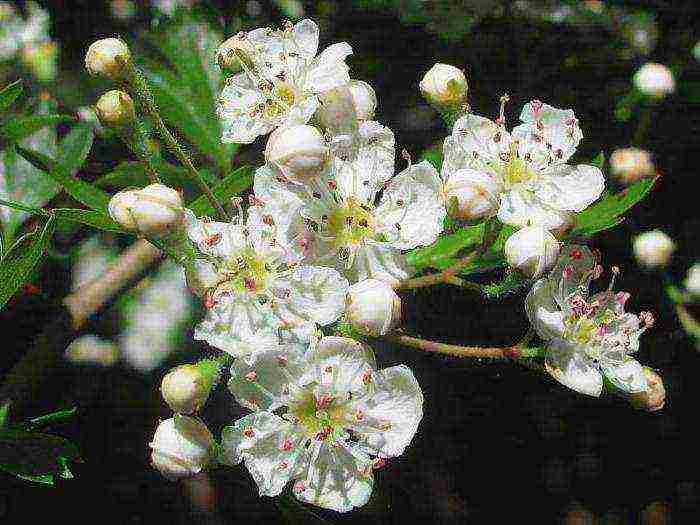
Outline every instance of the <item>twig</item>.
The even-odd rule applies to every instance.
[[[438,353],[461,358],[515,359],[530,359],[544,356],[543,348],[523,348],[518,345],[506,347],[486,347],[453,345],[431,341],[405,335],[390,335],[385,337],[386,340],[397,344],[414,348],[432,353]]]

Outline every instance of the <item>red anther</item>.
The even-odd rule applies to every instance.
[[[255,371],[251,371],[244,376],[246,380],[252,382],[257,380],[258,376],[256,372]]]
[[[245,437],[249,439],[253,437],[254,437],[255,433],[253,429],[250,427],[246,427],[242,432]]]
[[[324,393],[317,399],[316,400],[316,409],[321,410],[327,407],[332,403],[333,399],[333,398],[330,394],[326,393]]]
[[[287,356],[281,355],[277,357],[277,361],[280,367],[281,366],[287,366],[288,362],[288,360]]]
[[[289,464],[285,459],[278,464],[278,468],[281,470],[286,470],[288,467],[289,469]]]
[[[220,233],[216,233],[216,234],[209,236],[205,239],[205,244],[210,247],[216,245],[220,242],[222,238],[222,234]]]
[[[256,284],[254,280],[254,279],[247,277],[245,278],[244,279],[244,284],[246,289],[251,292],[256,290]]]
[[[620,306],[624,306],[627,301],[631,296],[632,295],[626,292],[621,291],[616,294],[616,300]]]
[[[204,300],[204,304],[205,308],[209,309],[213,309],[218,303],[218,301],[214,299],[211,295],[207,295]]]
[[[270,215],[264,215],[262,218],[263,223],[269,226],[274,226],[275,224],[273,217]]]
[[[40,293],[41,293],[41,289],[37,286],[31,283],[28,283],[24,285],[23,292],[27,295],[36,295]]]
[[[297,492],[302,492],[306,491],[306,485],[301,481],[297,481],[294,485],[294,491]]]
[[[503,350],[504,357],[512,359],[517,359],[521,357],[522,355],[522,351],[518,348],[514,347],[510,347]]]
[[[294,449],[294,443],[292,439],[288,437],[286,437],[283,442],[281,448],[282,451],[289,452]]]
[[[571,258],[575,260],[579,260],[582,258],[583,254],[581,250],[577,248],[577,249],[572,250],[570,254]]]
[[[578,122],[576,118],[573,117],[566,120],[565,123],[568,126],[572,126],[576,124]]]
[[[536,99],[531,102],[531,106],[534,113],[537,114],[541,111],[543,107],[543,103],[539,100]]]
[[[563,275],[564,279],[569,280],[572,276],[574,272],[574,270],[573,266],[569,265],[568,265],[564,268],[563,273]]]
[[[337,188],[337,184],[335,181],[331,180],[332,181],[328,181],[328,185],[331,190],[335,191]]]
[[[373,380],[371,371],[367,371],[363,373],[362,378],[363,383],[366,385],[370,384]]]
[[[324,370],[325,373],[332,373],[333,369],[331,365],[329,365],[325,367]]]
[[[362,410],[358,408],[355,413],[355,418],[357,422],[364,420],[365,415],[363,411]]]
[[[372,467],[375,471],[376,470],[382,469],[387,466],[387,461],[383,458],[376,458],[373,463]]]
[[[332,430],[330,427],[326,427],[315,435],[315,439],[318,441],[324,441],[329,437],[332,432]]]

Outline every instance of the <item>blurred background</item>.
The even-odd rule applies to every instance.
[[[623,399],[588,399],[556,384],[543,375],[517,366],[471,363],[389,346],[375,348],[381,367],[404,362],[414,370],[426,396],[425,417],[409,451],[377,473],[376,492],[368,505],[348,515],[294,509],[283,518],[274,501],[261,498],[245,469],[219,470],[182,484],[169,483],[150,467],[148,444],[159,419],[171,417],[158,392],[160,378],[171,365],[196,359],[208,350],[191,339],[197,312],[175,266],[163,265],[86,329],[83,336],[68,348],[62,367],[23,410],[30,416],[77,405],[79,415],[53,429],[78,444],[84,461],[72,468],[76,478],[51,487],[32,485],[0,472],[0,521],[34,523],[48,510],[55,519],[107,523],[235,523],[240,521],[318,523],[504,523],[516,516],[531,522],[576,524],[699,523],[700,513],[700,467],[698,414],[700,355],[677,321],[674,305],[663,292],[667,282],[681,283],[689,266],[700,259],[697,168],[700,163],[700,61],[697,0],[642,2],[583,1],[393,0],[295,1],[59,0],[33,2],[0,2],[0,85],[22,76],[35,108],[48,104],[83,118],[106,86],[83,71],[84,52],[95,38],[119,34],[145,55],[155,52],[153,41],[191,37],[203,53],[239,30],[309,17],[321,26],[321,46],[344,40],[352,44],[351,76],[373,84],[379,100],[377,119],[394,130],[398,145],[417,157],[440,144],[449,131],[418,92],[418,81],[436,60],[466,69],[473,111],[495,118],[502,93],[512,97],[505,113],[513,126],[524,103],[533,99],[575,110],[585,136],[573,161],[586,162],[602,151],[608,160],[614,150],[632,145],[648,150],[660,178],[650,196],[619,227],[596,237],[591,244],[603,252],[603,265],[622,267],[616,287],[631,292],[630,310],[653,310],[658,322],[644,337],[639,359],[662,374],[667,392],[665,409],[651,414],[633,410]],[[0,372],[8,370],[54,313],[51,304],[101,272],[123,247],[123,240],[85,230],[65,229],[58,237],[50,257],[29,287],[0,313]],[[518,340],[528,328],[520,293],[490,304],[468,293],[445,287],[418,292],[406,298],[406,325],[425,338],[461,344],[504,345]],[[666,273],[642,271],[632,256],[631,239],[638,232],[661,228],[678,246]],[[652,104],[642,97],[631,78],[646,61],[666,64],[675,76],[675,92]],[[114,169],[128,154],[118,141],[99,134],[79,176],[93,181]],[[215,434],[242,413],[223,387],[218,387],[202,415]],[[60,126],[31,138],[49,152],[67,132]],[[259,164],[263,142],[235,152],[235,164]],[[5,228],[27,229],[26,217],[0,216]],[[207,55],[213,85],[220,81],[211,53]],[[620,190],[628,180],[611,177],[610,188]],[[30,178],[31,166],[12,168]],[[3,183],[0,170],[0,192],[13,193]],[[5,169],[16,160],[3,158]]]

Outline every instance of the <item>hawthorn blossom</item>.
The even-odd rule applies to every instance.
[[[294,494],[299,500],[340,512],[346,512],[367,502],[373,489],[373,469],[382,466],[388,458],[401,455],[412,439],[422,418],[423,394],[411,370],[401,365],[377,371],[372,349],[354,340],[340,337],[326,337],[305,353],[273,350],[258,354],[252,362],[237,360],[232,367],[229,388],[238,401],[254,411],[223,430],[222,444],[227,460],[235,464],[244,462],[264,496],[277,496],[291,480]]]
[[[623,393],[634,394],[647,391],[648,386],[642,365],[630,356],[639,349],[639,337],[653,322],[652,314],[646,311],[637,315],[624,312],[624,306],[630,295],[625,292],[613,292],[614,276],[620,271],[613,267],[613,279],[607,290],[590,296],[588,289],[591,281],[602,273],[602,268],[588,248],[580,246],[569,246],[563,249],[555,267],[549,276],[536,281],[526,298],[526,311],[531,323],[540,337],[547,341],[546,368],[553,377],[566,386],[584,394],[600,396],[604,378]]]
[[[566,165],[583,136],[572,110],[560,110],[536,100],[525,105],[520,116],[521,123],[510,133],[506,130],[502,107],[501,116],[496,122],[473,114],[464,115],[455,124],[451,135],[445,140],[443,148],[444,158],[440,180],[436,180],[446,201],[455,196],[457,216],[464,219],[474,219],[497,215],[501,222],[519,227],[539,225],[549,230],[557,230],[570,223],[573,213],[582,211],[600,196],[604,188],[604,178],[600,169],[590,165]]]
[[[295,25],[287,24],[283,29],[259,28],[246,33],[242,32],[230,39],[222,45],[217,56],[219,63],[228,63],[233,56],[243,71],[229,78],[219,98],[217,113],[222,122],[222,142],[250,143],[257,137],[268,133],[278,127],[293,124],[306,124],[316,111],[318,104],[318,94],[348,83],[350,79],[345,59],[352,53],[351,47],[345,42],[333,44],[317,55],[320,28],[312,21],[306,18]]]
[[[230,224],[197,219],[191,212],[187,212],[189,239],[197,245],[198,257],[186,265],[186,276],[191,289],[203,296],[207,313],[203,321],[196,327],[194,337],[235,356],[253,353],[263,341],[272,342],[277,340],[278,331],[282,331],[300,341],[308,341],[319,325],[326,325],[337,320],[343,312],[348,282],[334,269],[325,267],[288,264],[283,245],[277,241],[277,232],[269,217],[260,215],[257,208],[252,208],[244,225],[242,211]]]
[[[290,251],[302,260],[332,266],[345,274],[352,283],[371,278],[395,283],[410,276],[410,269],[402,251],[432,244],[442,231],[446,210],[436,190],[424,181],[437,177],[437,172],[427,161],[411,165],[394,177],[394,136],[391,130],[373,121],[365,121],[358,126],[358,154],[350,161],[335,155],[329,167],[320,177],[301,185],[285,178],[268,166],[259,167],[255,175],[254,193],[280,229],[286,232]]]

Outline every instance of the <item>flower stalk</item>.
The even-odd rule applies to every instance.
[[[438,353],[455,357],[464,358],[509,359],[514,360],[540,358],[544,357],[544,349],[540,347],[524,348],[518,344],[507,347],[486,347],[454,345],[432,341],[401,334],[385,336],[387,341],[432,353]]]

